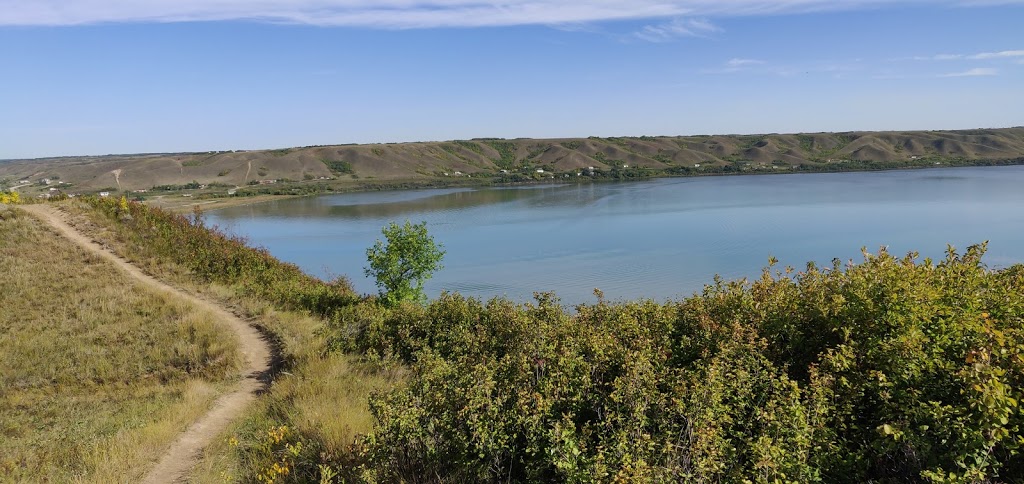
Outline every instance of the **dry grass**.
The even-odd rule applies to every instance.
[[[479,177],[499,174],[502,168],[529,175],[534,167],[557,172],[572,172],[585,167],[606,165],[602,160],[659,170],[702,163],[703,168],[731,165],[734,159],[760,163],[807,164],[821,169],[839,164],[825,160],[859,160],[870,164],[909,161],[914,157],[940,157],[944,159],[991,160],[1017,159],[1024,155],[1024,127],[1002,129],[939,131],[868,132],[670,137],[546,139],[525,139],[459,142],[437,142],[328,146],[238,152],[53,158],[40,160],[12,161],[0,164],[0,178],[39,180],[43,175],[74,184],[71,192],[87,192],[116,187],[122,190],[149,189],[156,186],[188,184],[193,181],[204,184],[222,184],[195,193],[225,194],[229,187],[241,187],[240,194],[253,189],[246,183],[263,179],[294,180],[260,188],[297,194],[323,191],[321,183],[340,191],[382,182],[396,187],[406,183],[451,182],[469,179],[441,176],[440,173],[459,171]],[[161,206],[199,203],[198,199],[180,196],[184,193],[153,190],[144,195],[151,200],[164,194]],[[343,162],[351,167],[352,173],[331,172],[328,163]],[[20,189],[30,196],[49,188],[37,185]],[[318,179],[331,176],[331,182]]]
[[[114,267],[65,241],[38,221],[22,213],[8,209],[0,221],[0,379],[0,481],[108,482],[137,480],[183,428],[203,413],[236,373],[241,359],[233,335],[210,316],[175,298],[140,287]]]
[[[213,445],[206,450],[203,459],[194,471],[192,480],[196,482],[221,482],[251,475],[261,465],[254,460],[261,455],[245,448],[253,447],[265,430],[286,424],[305,440],[314,443],[323,454],[341,456],[360,434],[370,433],[374,422],[367,402],[372,393],[389,389],[402,382],[404,375],[399,372],[388,373],[362,362],[355,356],[323,351],[325,341],[317,334],[323,323],[319,319],[295,312],[278,311],[268,304],[250,299],[236,299],[240,310],[278,338],[283,356],[289,360],[286,370],[278,374],[270,390],[243,420],[234,425]],[[230,298],[231,289],[214,285],[209,293]],[[241,442],[237,449],[231,442]]]
[[[147,257],[141,248],[125,242],[124,227],[82,203],[63,203],[61,208],[73,214],[79,230],[105,243],[114,251],[159,278],[231,308],[273,337],[283,362],[283,371],[277,374],[269,392],[261,397],[244,418],[234,424],[204,452],[203,458],[191,477],[192,482],[220,482],[250,478],[261,466],[260,458],[265,456],[255,449],[268,429],[286,425],[306,443],[329,455],[339,456],[359,435],[372,431],[373,421],[367,401],[371,393],[400,385],[404,377],[400,370],[383,372],[353,356],[327,351],[320,330],[324,325],[321,319],[302,312],[279,310],[266,301],[244,296],[238,287],[202,282],[186,269],[169,261]]]

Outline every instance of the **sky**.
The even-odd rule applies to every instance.
[[[505,138],[775,133],[868,130],[956,129],[1024,126],[1024,0],[500,0],[0,0],[0,159],[128,153],[258,149],[331,144],[421,141],[497,137]]]

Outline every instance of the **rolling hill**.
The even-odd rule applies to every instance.
[[[239,186],[273,180],[297,181],[331,179],[343,182],[427,180],[460,176],[532,175],[543,169],[545,174],[616,170],[627,167],[679,173],[681,169],[732,171],[802,169],[841,171],[844,163],[857,163],[849,169],[871,168],[871,164],[891,166],[903,162],[921,165],[925,161],[1000,161],[1024,159],[1024,127],[949,131],[861,132],[793,134],[631,137],[555,139],[480,139],[439,142],[314,146],[273,150],[63,157],[28,160],[9,160],[0,164],[0,186],[16,186],[20,180],[38,184],[44,178],[59,180],[82,192],[110,188],[124,191],[193,183]]]

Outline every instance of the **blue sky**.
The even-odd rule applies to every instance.
[[[0,159],[65,155],[270,148],[322,144],[440,140],[479,137],[543,137],[704,134],[995,127],[1024,126],[1024,0],[993,1],[773,0],[605,0],[582,2],[543,0],[256,0],[0,0]]]

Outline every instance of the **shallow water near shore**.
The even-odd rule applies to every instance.
[[[804,269],[807,260],[830,266],[832,258],[862,260],[861,247],[876,253],[881,245],[899,256],[916,249],[923,257],[944,258],[947,243],[962,252],[968,245],[990,241],[985,261],[991,269],[1024,262],[1024,165],[849,173],[674,178],[635,182],[531,186],[510,188],[418,190],[359,193],[290,199],[208,212],[208,221],[236,234],[319,277],[346,275],[360,293],[376,292],[373,281],[364,277],[365,251],[380,235],[381,227],[392,221],[426,221],[431,233],[447,250],[443,268],[425,285],[431,298],[446,290],[483,298],[502,296],[527,302],[535,291],[555,291],[565,305],[594,302],[593,289],[600,288],[610,300],[648,298],[659,300],[682,298],[702,289],[717,273],[727,279],[758,276],[772,255],[782,264]]]

